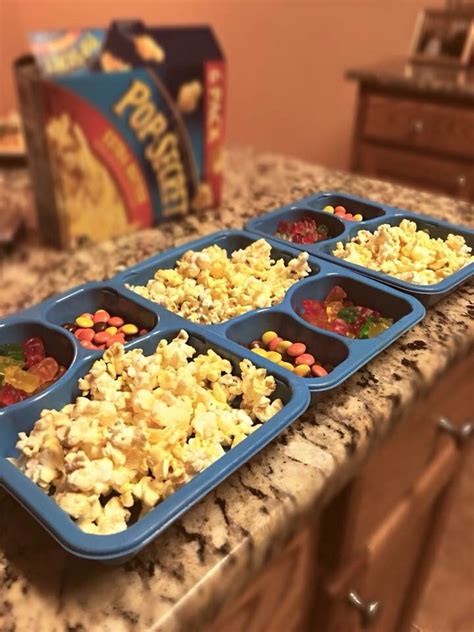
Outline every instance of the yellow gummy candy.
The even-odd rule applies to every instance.
[[[40,385],[41,379],[38,375],[23,370],[18,366],[5,367],[4,376],[4,381],[12,386],[29,394],[34,393]]]

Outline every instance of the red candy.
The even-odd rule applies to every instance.
[[[300,365],[302,364],[310,366],[314,364],[315,360],[314,356],[308,353],[304,353],[295,358],[295,363],[296,365]]]
[[[293,343],[286,351],[286,352],[289,356],[296,357],[300,356],[306,352],[306,345],[302,343]]]
[[[283,341],[283,338],[278,336],[274,338],[273,338],[268,345],[268,349],[271,351],[275,351],[277,346]]]
[[[115,317],[111,317],[108,321],[108,324],[109,326],[113,326],[119,328],[123,325],[124,325],[124,320],[121,318],[117,316],[113,316]]]
[[[97,346],[90,341],[86,340],[81,340],[80,342],[81,346],[87,349],[97,349]]]
[[[0,407],[7,406],[17,403],[23,400],[29,396],[24,392],[15,388],[9,384],[4,384],[0,389]]]
[[[98,345],[100,345],[104,344],[111,338],[111,334],[106,331],[103,331],[96,334],[95,333],[94,339],[94,343]]]
[[[111,317],[109,313],[105,310],[101,309],[96,311],[92,318],[95,324],[96,323],[108,323]]]
[[[79,340],[91,342],[94,338],[95,334],[94,330],[89,328],[78,328],[75,332],[74,334]]]
[[[105,345],[107,349],[115,343],[125,344],[125,338],[124,334],[118,333],[109,338],[106,342]]]
[[[316,377],[322,377],[328,374],[328,371],[321,366],[316,364],[312,364],[314,365],[311,368],[312,374]]]
[[[35,364],[42,361],[45,357],[45,350],[43,342],[40,337],[32,337],[23,343],[22,346],[24,353],[25,357],[25,361],[24,368],[28,369]]]
[[[34,374],[41,378],[41,384],[52,381],[58,373],[59,366],[56,360],[52,357],[48,357],[40,362],[30,367],[29,372]]]

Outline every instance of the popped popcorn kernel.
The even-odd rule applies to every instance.
[[[189,250],[178,260],[174,269],[158,269],[145,286],[126,285],[141,296],[162,305],[171,311],[193,322],[201,324],[217,324],[257,308],[269,307],[282,301],[289,288],[295,283],[309,274],[308,253],[302,253],[297,257],[285,263],[283,259],[275,260],[271,258],[271,246],[264,238],[254,242],[247,247],[233,252],[230,257],[224,249],[217,245],[210,246],[198,252]]]
[[[190,343],[188,333],[182,330],[172,341],[160,340],[153,355],[145,356],[140,348],[126,352],[121,344],[112,345],[79,382],[81,395],[60,410],[43,410],[29,435],[21,431],[17,444],[21,457],[11,460],[22,472],[55,500],[59,506],[73,518],[80,529],[87,533],[102,535],[120,532],[127,528],[134,508],[143,516],[164,499],[255,431],[283,407],[282,400],[272,397],[276,387],[275,379],[246,359],[240,363],[241,375],[234,374],[232,364],[213,350],[198,354]],[[211,268],[211,259],[201,253],[195,264],[202,270]]]
[[[354,238],[346,244],[338,242],[332,254],[349,262],[396,277],[402,280],[421,285],[430,285],[438,283],[470,263],[474,262],[471,249],[460,235],[449,234],[446,239],[432,238],[425,230],[418,230],[416,223],[404,218],[397,227],[382,223],[374,233],[361,229]]]

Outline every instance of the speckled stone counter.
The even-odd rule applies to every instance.
[[[12,498],[0,491],[0,630],[22,632],[92,631],[109,632],[156,630],[202,630],[222,606],[235,596],[313,511],[324,504],[355,472],[369,450],[375,447],[415,398],[441,377],[448,366],[468,351],[474,341],[474,286],[467,285],[429,311],[425,320],[337,390],[327,395],[267,448],[215,490],[133,560],[118,568],[75,559],[63,551]],[[346,191],[464,224],[472,217],[472,206],[446,198],[426,194],[276,156],[259,156],[241,149],[228,155],[225,199],[220,212],[210,212],[158,229],[145,231],[102,245],[86,245],[68,253],[51,252],[26,244],[0,263],[1,294],[0,313],[5,315],[79,283],[107,278],[119,269],[166,248],[221,228],[242,226],[248,218],[318,190]]]
[[[440,65],[420,64],[414,64],[401,59],[396,59],[368,67],[351,69],[346,73],[347,78],[356,80],[365,85],[386,90],[392,89],[425,95],[429,94],[435,97],[444,97],[474,103],[474,72],[472,68],[467,70]]]

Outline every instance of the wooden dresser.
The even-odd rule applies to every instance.
[[[470,201],[474,201],[474,80],[471,73],[398,63],[370,70],[351,70],[347,76],[358,81],[359,87],[351,163],[353,171],[376,177],[403,183],[416,188],[441,192]]]

